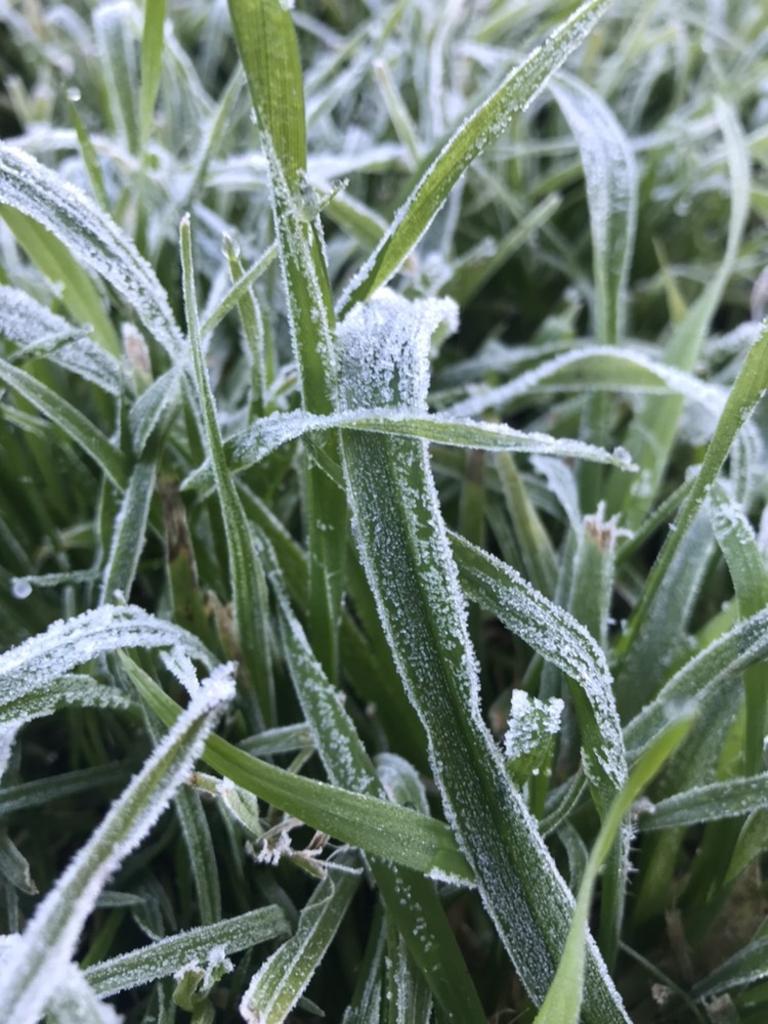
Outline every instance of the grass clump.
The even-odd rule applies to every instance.
[[[766,419],[765,129],[768,16],[760,3],[668,6],[658,2],[338,3],[321,8],[265,0],[0,5],[0,562],[0,1018],[14,1023],[219,1021],[484,1022],[764,1021],[768,1006],[766,769],[768,616]]]

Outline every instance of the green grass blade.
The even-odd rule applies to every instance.
[[[668,534],[651,570],[641,596],[619,645],[619,652],[625,655],[638,633],[679,546],[693,522],[705,498],[707,491],[716,479],[727,457],[737,433],[747,421],[768,388],[768,324],[764,324],[758,339],[750,349],[729,394],[713,436],[707,448],[698,474],[679,510],[672,530]]]
[[[634,802],[667,760],[684,740],[690,728],[691,719],[684,719],[670,726],[660,735],[634,768],[626,784],[611,806],[592,849],[579,890],[576,906],[564,951],[551,987],[533,1024],[577,1024],[581,1018],[584,979],[585,945],[592,892],[601,866],[607,857],[622,823]]]
[[[166,4],[165,0],[144,0],[144,17],[141,46],[139,111],[139,140],[143,148],[151,134],[154,111],[161,80],[163,52],[165,12]]]
[[[137,463],[130,476],[115,522],[109,554],[103,571],[100,603],[104,604],[114,600],[129,599],[146,536],[151,501],[154,493],[156,476],[156,463],[154,458],[148,458]]]
[[[716,483],[709,491],[711,517],[715,536],[726,561],[739,604],[740,616],[745,618],[760,611],[768,605],[768,568],[752,528],[740,503],[729,497],[722,485]],[[759,663],[746,668],[744,676],[746,706],[744,769],[746,774],[756,774],[763,767],[763,747],[766,730],[766,717],[768,706],[768,673],[764,664]]]
[[[261,461],[284,444],[309,434],[335,431],[339,429],[426,440],[431,443],[472,449],[523,453],[582,459],[617,466],[631,473],[633,466],[621,449],[614,452],[576,440],[555,437],[541,433],[518,430],[502,424],[459,419],[438,414],[415,414],[409,410],[365,408],[323,416],[301,412],[278,414],[255,420],[252,425],[229,440],[226,445],[227,462],[234,471],[243,470]],[[184,482],[185,488],[209,483],[210,467],[203,467]]]
[[[313,196],[306,197],[306,135],[303,88],[297,40],[291,16],[278,0],[229,0],[238,49],[245,69],[268,166],[273,212],[288,308],[294,354],[299,370],[304,410],[320,414],[332,411],[336,376],[333,335],[335,323],[320,225]],[[305,468],[305,519],[310,557],[309,608],[310,633],[313,645],[331,679],[336,679],[338,656],[338,626],[343,588],[346,510],[343,492],[336,489],[309,456]],[[333,436],[322,444],[326,455],[337,458],[337,443]]]
[[[589,631],[568,612],[542,594],[512,568],[454,533],[449,533],[462,587],[468,598],[496,616],[509,630],[575,682],[574,695],[582,695],[578,703],[586,770],[592,784],[599,792],[612,794],[622,787],[626,778],[626,761],[618,716],[612,690],[612,679],[604,653]]]
[[[501,754],[489,735],[479,710],[479,685],[467,630],[464,601],[423,443],[404,439],[370,438],[346,431],[342,436],[343,462],[358,549],[406,690],[427,731],[433,773],[457,839],[475,873],[484,905],[532,998],[543,999],[565,939],[564,921],[572,905],[568,889],[556,870],[519,793],[510,786]],[[343,400],[350,408],[388,402],[424,408],[428,379],[424,369],[432,333],[446,315],[443,305],[432,300],[415,303],[384,296],[356,306],[341,327]],[[602,1024],[627,1018],[602,966],[599,953],[591,946],[585,1018]]]
[[[125,461],[122,452],[82,413],[58,393],[26,371],[0,359],[0,380],[9,386],[48,418],[90,458],[94,461],[113,483],[122,488],[127,480]]]
[[[585,38],[608,7],[608,0],[587,0],[518,66],[511,71],[485,101],[466,118],[426,170],[397,214],[392,225],[372,255],[350,284],[341,301],[342,311],[346,312],[357,302],[366,298],[391,279],[424,235],[454,186],[471,163],[508,128],[515,114],[525,109],[546,84],[549,78]]]
[[[208,952],[221,945],[227,955],[240,952],[260,943],[283,937],[289,932],[284,913],[277,906],[265,906],[234,917],[173,935],[104,961],[93,964],[84,971],[84,976],[97,994],[106,997],[170,976],[193,960],[205,962]]]
[[[718,269],[680,323],[676,325],[666,346],[665,357],[667,362],[684,370],[692,370],[735,265],[748,215],[748,199],[750,192],[750,157],[744,134],[733,109],[718,97],[716,104],[716,114],[725,139],[731,184],[731,209],[725,253]],[[607,490],[609,511],[622,511],[626,527],[634,528],[641,523],[656,494],[674,442],[682,407],[680,400],[671,398],[649,401],[631,424],[625,444],[641,467],[640,477],[632,485],[614,475]]]
[[[3,976],[0,980],[0,1017],[18,1024],[34,1024],[74,954],[81,930],[107,880],[127,855],[141,842],[160,816],[176,789],[181,785],[221,710],[222,704],[233,696],[233,684],[220,672],[216,677],[204,683],[176,725],[168,734],[63,873],[55,887],[41,902],[18,942],[5,959]]]
[[[642,832],[693,825],[740,816],[768,808],[768,775],[764,772],[744,778],[736,778],[682,791],[657,803],[639,817],[638,824]]]
[[[252,727],[275,724],[275,700],[271,658],[269,606],[265,574],[254,545],[249,525],[237,490],[226,466],[223,443],[216,415],[215,403],[202,352],[194,284],[190,219],[185,216],[181,226],[182,269],[185,306],[197,394],[202,410],[205,433],[205,444],[212,467],[225,530],[229,568],[246,694],[249,698],[249,713]]]
[[[46,684],[33,679],[28,682],[23,693],[12,687],[0,697],[0,724],[5,725],[30,721],[53,713],[63,707],[92,707],[124,709],[130,706],[128,699],[119,690],[98,682],[86,675],[64,674]]]
[[[98,290],[79,260],[72,246],[63,244],[54,225],[38,223],[39,218],[15,208],[12,199],[0,209],[0,213],[19,243],[33,262],[51,282],[62,288],[62,303],[76,321],[93,327],[96,340],[110,354],[119,355],[121,351],[120,340],[105,309],[105,304]]]
[[[28,810],[61,799],[94,789],[106,788],[111,789],[114,785],[128,781],[129,773],[125,763],[119,763],[104,766],[100,765],[49,776],[43,779],[11,785],[4,785],[0,790],[0,819],[19,811]]]
[[[467,973],[465,964],[432,883],[416,874],[371,857],[370,867],[380,891],[388,919],[405,941],[415,965],[419,967],[445,1014],[467,1022],[484,1020],[482,1007]],[[281,634],[287,665],[305,715],[314,735],[314,745],[320,755],[331,782],[342,787],[384,798],[385,792],[350,717],[338,700],[339,692],[329,683],[288,603],[281,581],[272,574],[281,614]],[[426,801],[422,799],[415,808],[428,815]]]
[[[93,13],[92,19],[97,51],[104,79],[105,91],[113,121],[118,125],[131,153],[138,153],[141,142],[137,104],[138,80],[138,69],[135,54],[134,12],[128,5],[107,2],[98,4]]]
[[[292,773],[254,757],[217,736],[212,736],[207,743],[201,757],[209,766],[244,789],[313,827],[367,852],[426,875],[432,874],[437,878],[453,878],[460,884],[473,884],[473,876],[449,829],[443,822],[377,798],[352,792]],[[166,725],[173,725],[180,712],[179,706],[131,662],[126,666],[143,699]]]
[[[765,657],[768,650],[768,608],[740,621],[719,636],[669,678],[653,701],[646,705],[625,727],[624,736],[627,749],[635,756],[646,747],[657,733],[673,720],[680,707],[693,700],[700,700],[715,687],[728,678],[742,671],[751,664]]]
[[[722,993],[751,984],[768,976],[768,937],[761,936],[748,944],[727,960],[703,980],[696,984],[693,990],[695,996],[701,999],[707,999]]]
[[[550,89],[576,139],[581,154],[588,199],[595,290],[594,313],[596,337],[600,342],[614,344],[623,340],[626,324],[627,286],[637,224],[638,184],[634,155],[627,136],[612,111],[596,92],[574,77],[560,73],[550,84]]]
[[[13,346],[15,351],[9,354],[9,361],[16,363],[22,360],[40,358],[48,360],[98,386],[110,395],[119,396],[122,385],[122,370],[118,360],[88,336],[88,331],[73,325],[19,289],[0,285],[0,336]]]
[[[326,877],[319,883],[301,913],[297,929],[293,936],[266,961],[252,979],[240,1003],[240,1012],[247,1024],[282,1024],[300,998],[325,954],[348,908],[360,882],[362,871],[343,864],[328,864]]]
[[[583,345],[564,352],[512,377],[503,384],[485,390],[474,388],[471,395],[450,407],[453,416],[476,416],[491,409],[498,411],[520,407],[549,392],[598,392],[604,390],[625,391],[632,394],[673,392],[698,405],[719,413],[724,403],[724,395],[720,389],[686,372],[651,358],[644,352],[627,347],[613,347],[609,349],[596,345]]]
[[[40,164],[25,152],[5,144],[0,144],[0,202],[32,219],[63,243],[80,264],[106,280],[123,300],[134,308],[149,335],[173,357],[180,356],[184,349],[184,342],[169,305],[167,296],[150,265],[138,252],[132,240],[80,190]]]

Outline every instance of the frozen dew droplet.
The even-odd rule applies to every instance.
[[[11,586],[11,592],[13,597],[18,600],[24,600],[31,595],[33,588],[28,579],[24,578],[13,578]]]

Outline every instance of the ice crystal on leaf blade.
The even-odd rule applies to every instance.
[[[18,1024],[34,1024],[54,991],[66,978],[71,958],[75,951],[81,930],[106,882],[129,853],[138,846],[158,819],[185,778],[213,727],[224,704],[234,696],[234,682],[230,673],[218,672],[206,681],[129,786],[112,806],[100,825],[70,863],[54,886],[40,903],[25,930],[6,956],[0,986],[0,1019]]]

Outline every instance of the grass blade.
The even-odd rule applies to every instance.
[[[727,564],[739,604],[740,615],[744,619],[768,606],[768,569],[753,530],[740,503],[729,497],[722,485],[716,484],[710,489],[710,511],[714,533]],[[746,774],[756,774],[763,767],[763,747],[766,730],[766,714],[768,707],[768,675],[765,665],[758,663],[747,668],[744,673],[745,698],[746,702],[744,769]]]
[[[550,88],[579,146],[587,189],[595,289],[594,317],[597,340],[614,345],[624,338],[626,319],[626,292],[637,224],[638,189],[637,172],[634,155],[627,136],[612,111],[596,92],[574,77],[561,73],[553,79]]]
[[[248,949],[257,944],[284,937],[289,929],[283,912],[277,906],[268,906],[250,911],[241,915],[173,935],[90,966],[84,972],[85,978],[96,993],[105,997],[170,976],[193,960],[204,962],[210,949],[221,946],[227,955]]]
[[[406,943],[414,965],[418,965],[447,1018],[478,1023],[484,1019],[483,1009],[466,972],[464,961],[432,883],[418,875],[371,857],[370,867],[379,889],[388,919]],[[312,729],[314,741],[330,779],[336,785],[384,799],[385,790],[348,714],[338,700],[339,691],[329,683],[288,603],[280,580],[272,574],[281,613],[281,635],[288,668],[308,723]],[[426,815],[430,812],[423,797],[414,808]]]
[[[251,756],[219,737],[211,736],[204,748],[202,758],[210,767],[239,786],[312,827],[373,855],[436,878],[452,878],[460,884],[473,884],[473,875],[464,857],[459,851],[450,830],[443,822],[377,798],[356,793],[297,775]],[[125,665],[143,699],[166,725],[173,725],[180,712],[178,705],[132,662]]]
[[[546,84],[549,78],[585,38],[608,7],[608,0],[587,0],[551,34],[544,44],[533,51],[524,62],[512,70],[486,100],[467,117],[425,171],[372,255],[350,284],[341,300],[341,310],[345,313],[357,302],[367,298],[391,279],[424,235],[454,186],[471,163],[508,128],[515,114],[525,109]]]
[[[240,1012],[247,1024],[282,1024],[302,995],[329,946],[347,910],[361,880],[361,871],[340,863],[328,864],[326,877],[319,883],[301,913],[298,926],[293,936],[266,961],[252,979],[240,1003]]]
[[[370,439],[347,432],[342,435],[343,462],[358,547],[401,677],[428,735],[433,773],[458,841],[474,871],[487,912],[533,999],[543,999],[565,939],[563,923],[571,904],[570,895],[549,856],[518,792],[509,785],[502,757],[486,729],[479,710],[478,683],[467,628],[464,604],[423,442],[387,438]],[[425,368],[431,335],[444,317],[443,304],[382,297],[357,306],[341,327],[343,401],[350,407],[388,402],[424,408],[428,378]],[[590,949],[585,1019],[606,1023],[627,1019],[594,947]]]
[[[0,359],[0,380],[12,388],[63,431],[107,476],[117,486],[122,489],[126,485],[127,475],[123,453],[81,412],[55,391],[26,371]]]
[[[274,221],[287,300],[294,355],[299,369],[303,409],[320,414],[332,412],[335,386],[334,314],[315,197],[306,195],[306,134],[303,88],[297,39],[289,11],[277,0],[229,0],[238,49],[245,69],[268,166]],[[310,637],[329,678],[336,679],[338,655],[338,628],[343,590],[346,510],[344,496],[309,457],[305,468],[306,508],[305,517],[310,557],[309,604]],[[323,453],[337,461],[338,452],[335,437],[323,441]]]
[[[271,661],[269,607],[265,574],[256,552],[248,522],[238,493],[226,465],[222,438],[216,416],[215,402],[203,358],[195,293],[190,219],[185,217],[180,228],[184,298],[197,394],[202,410],[205,433],[205,444],[212,467],[225,530],[230,578],[246,693],[249,699],[250,727],[275,724],[275,700]]]
[[[139,139],[143,149],[151,133],[153,116],[161,79],[164,35],[165,7],[165,0],[144,0],[144,18],[141,45],[139,112]]]
[[[66,246],[80,264],[106,280],[123,300],[133,307],[150,336],[173,358],[181,356],[185,345],[169,305],[167,296],[150,265],[139,253],[131,239],[79,189],[63,180],[23,151],[3,143],[0,147],[0,201],[35,221]]]
[[[665,762],[684,740],[690,728],[691,719],[683,719],[668,728],[660,735],[634,768],[623,790],[616,798],[606,816],[590,855],[581,884],[567,941],[552,985],[533,1024],[577,1024],[580,1019],[584,979],[585,943],[592,892],[600,869],[614,842],[617,833],[632,804],[647,786]]]
[[[40,904],[22,936],[5,960],[3,977],[0,981],[0,1017],[18,1024],[34,1024],[55,989],[75,950],[80,931],[106,881],[125,857],[140,843],[160,816],[174,792],[183,781],[220,712],[222,704],[232,698],[233,685],[225,675],[219,673],[203,684],[177,723],[111,809],[86,844],[69,864],[55,887]]]
[[[683,501],[677,515],[673,529],[668,534],[651,570],[640,600],[634,610],[628,627],[619,644],[619,653],[625,655],[636,637],[679,546],[694,521],[709,488],[713,484],[725,461],[738,431],[743,427],[768,388],[768,324],[764,324],[759,337],[749,351],[729,394],[713,436],[706,450],[698,475]]]

